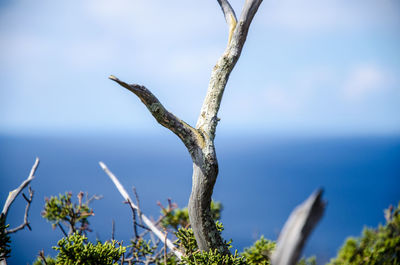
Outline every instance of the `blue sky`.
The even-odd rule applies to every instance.
[[[127,82],[139,83],[148,87],[168,109],[194,126],[206,91],[211,69],[227,43],[227,27],[217,1],[193,1],[79,0],[60,1],[40,0],[34,1],[22,0],[4,1],[0,1],[0,133],[14,134],[132,132],[145,133],[161,129],[136,97],[106,78],[112,74]],[[263,2],[253,22],[245,48],[227,86],[221,108],[219,129],[231,132],[306,134],[398,134],[400,129],[400,3],[395,0],[330,0],[324,1],[272,0]],[[243,0],[230,1],[239,14]]]

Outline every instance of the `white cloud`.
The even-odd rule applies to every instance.
[[[344,83],[343,88],[344,97],[349,100],[361,100],[366,98],[375,95],[386,90],[389,83],[389,75],[382,69],[376,65],[372,64],[366,64],[364,65],[360,65],[351,70],[347,78]]]
[[[320,100],[328,95],[336,93],[334,90],[328,91],[324,89],[328,84],[332,82],[333,75],[330,69],[322,67],[317,68],[312,68],[305,70],[296,69],[297,71],[291,72],[287,72],[287,80],[282,80],[278,83],[268,82],[259,87],[252,88],[252,91],[242,89],[238,91],[230,92],[225,98],[227,105],[224,105],[223,110],[227,115],[223,117],[229,122],[234,122],[237,117],[241,117],[251,123],[260,124],[260,118],[263,124],[267,124],[272,120],[277,121],[290,122],[295,120],[302,116],[309,116],[313,105]]]
[[[265,26],[274,28],[283,29],[301,32],[323,32],[335,30],[346,30],[367,28],[374,27],[391,27],[397,29],[400,24],[400,5],[398,1],[394,0],[358,0],[354,1],[338,0],[327,0],[323,1],[317,0],[306,0],[302,1],[294,0],[275,0],[264,4],[262,11],[265,18]]]

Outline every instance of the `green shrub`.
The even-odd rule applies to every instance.
[[[245,258],[248,263],[250,264],[269,265],[270,263],[270,259],[272,251],[275,249],[276,243],[272,241],[265,239],[262,235],[261,238],[254,243],[252,247],[246,248],[242,254]]]
[[[177,208],[173,209],[173,204],[171,206],[171,202],[167,208],[162,207],[161,214],[164,216],[162,220],[162,224],[164,228],[172,228],[172,229],[177,231],[180,227],[188,227],[190,223],[189,219],[188,210],[187,208]],[[222,203],[212,201],[211,204],[211,212],[212,216],[215,221],[220,220],[221,217],[221,213],[223,209]]]
[[[71,264],[78,265],[110,265],[115,264],[120,259],[124,252],[126,252],[126,248],[119,245],[117,241],[107,242],[104,243],[98,242],[95,245],[90,242],[86,243],[87,239],[85,236],[75,233],[65,238],[61,239],[58,243],[58,247],[52,247],[59,252],[56,258],[56,264],[63,264],[67,265]]]
[[[57,197],[46,198],[46,201],[44,209],[42,213],[43,217],[53,224],[53,228],[59,226],[63,231],[65,233],[61,225],[61,222],[69,227],[69,235],[77,231],[80,233],[89,230],[89,226],[88,217],[94,215],[92,210],[89,206],[90,200],[82,201],[83,196],[83,192],[80,192],[77,197],[78,197],[78,203],[73,203],[71,197],[72,199],[72,193],[68,192],[63,195],[61,194]]]
[[[396,209],[390,208],[385,211],[386,224],[382,226],[381,224],[377,229],[365,228],[360,238],[356,238],[352,237],[347,239],[347,240],[343,246],[339,251],[337,257],[331,260],[329,264],[332,265],[347,265],[354,264],[373,265],[377,264],[388,265],[393,265],[400,264],[400,203]]]

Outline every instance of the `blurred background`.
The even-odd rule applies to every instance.
[[[61,237],[40,215],[46,197],[70,191],[77,195],[80,190],[103,195],[104,199],[92,203],[96,216],[92,218],[93,238],[110,239],[112,219],[116,221],[116,238],[127,242],[132,234],[130,211],[110,181],[97,165],[98,161],[104,161],[127,188],[135,185],[140,197],[143,211],[156,218],[160,212],[156,202],[170,198],[182,207],[186,205],[191,189],[191,160],[184,146],[176,136],[156,123],[141,102],[133,95],[106,78],[112,74],[125,81],[145,85],[158,97],[165,107],[190,124],[195,125],[207,87],[211,70],[227,44],[227,27],[217,1],[188,1],[86,0],[54,1],[0,0],[0,205],[6,200],[9,191],[16,188],[27,176],[36,156],[42,160],[31,187],[36,191],[30,214],[32,231],[25,230],[12,235],[12,252],[9,264],[31,264],[39,251],[54,255],[52,248]],[[321,265],[334,255],[347,236],[359,234],[364,226],[376,226],[384,221],[382,210],[400,200],[400,3],[394,0],[317,1],[272,0],[264,1],[254,19],[241,57],[230,77],[221,106],[216,142],[220,171],[213,198],[223,203],[222,221],[225,226],[224,237],[233,239],[234,246],[241,250],[262,235],[275,240],[289,213],[315,189],[323,186],[328,204],[326,214],[308,242],[304,255],[315,255]],[[23,221],[24,201],[20,197],[12,207],[8,220],[12,227]],[[244,0],[230,0],[238,16]]]

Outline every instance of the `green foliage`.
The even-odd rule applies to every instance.
[[[151,240],[147,241],[142,238],[140,238],[135,241],[132,241],[131,250],[133,257],[137,259],[138,260],[149,255],[153,255],[157,247],[151,245]]]
[[[65,238],[61,239],[58,243],[58,247],[52,247],[59,252],[56,258],[56,264],[70,265],[109,265],[116,264],[117,262],[126,251],[126,248],[121,246],[122,245],[117,246],[118,242],[113,240],[112,242],[107,242],[103,243],[99,242],[95,245],[89,242],[85,243],[88,240],[85,236],[75,233]]]
[[[236,250],[234,254],[235,255],[225,255],[221,254],[218,250],[214,249],[216,250],[210,250],[207,252],[202,252],[198,251],[189,256],[184,256],[182,260],[182,264],[195,265],[200,265],[198,264],[205,265],[244,265],[248,264],[245,261],[244,257],[239,256]]]
[[[225,255],[221,254],[218,250],[211,250],[207,252],[201,252],[198,248],[194,235],[192,228],[182,228],[181,226],[176,234],[178,240],[176,244],[184,251],[184,256],[180,264],[196,265],[200,264],[209,265],[215,265],[219,264],[230,265],[246,265],[245,258],[238,255],[237,251],[235,251],[234,255]],[[217,221],[216,224],[217,228],[220,233],[223,231],[223,224]],[[231,248],[231,241],[225,242],[228,248]]]
[[[193,230],[190,228],[179,228],[178,232],[176,234],[178,240],[176,244],[182,249],[186,252],[183,253],[186,255],[190,255],[197,251],[198,249],[197,243],[194,236]]]
[[[269,265],[270,263],[270,259],[272,251],[275,249],[276,243],[272,241],[265,239],[262,235],[261,238],[254,243],[252,247],[246,248],[242,254],[245,258],[248,263],[250,264]]]
[[[332,259],[329,264],[332,265],[343,265],[358,264],[373,265],[377,264],[388,265],[393,265],[400,264],[400,203],[396,209],[390,208],[385,211],[386,224],[384,226],[380,225],[377,229],[365,228],[360,238],[354,238],[352,237],[348,239],[340,250],[336,258]]]
[[[88,217],[94,215],[92,210],[89,206],[90,199],[84,203],[82,202],[83,194],[81,191],[78,196],[78,203],[73,203],[71,199],[72,193],[59,194],[59,197],[51,197],[50,199],[46,198],[46,202],[42,216],[53,224],[53,228],[54,228],[61,223],[63,223],[70,227],[70,234],[77,231],[81,232],[84,231],[89,230],[89,226]]]
[[[162,220],[162,224],[164,228],[171,228],[176,230],[180,227],[186,227],[189,225],[189,221],[188,210],[187,208],[180,209],[178,208],[171,211],[170,212],[169,209],[162,208],[161,213],[165,216]]]
[[[164,250],[158,244],[137,235],[128,247],[123,247],[116,241],[94,244],[87,242],[87,238],[81,234],[89,228],[87,218],[93,214],[93,210],[89,206],[89,201],[82,203],[83,192],[78,195],[78,203],[73,203],[71,193],[67,193],[46,200],[46,204],[42,215],[55,226],[62,222],[68,224],[74,233],[60,240],[57,247],[53,247],[59,252],[55,259],[47,257],[46,264],[51,265],[85,264],[90,265],[110,265],[122,262],[121,258],[126,251],[131,263],[138,263],[177,265],[185,264],[192,265],[270,265],[270,257],[275,248],[276,243],[262,237],[240,255],[235,251],[233,255],[222,255],[218,250],[200,251],[190,226],[187,208],[180,209],[170,202],[168,208],[162,207],[162,218],[161,225],[166,229],[174,231],[177,238],[176,245],[184,254],[183,258],[180,262],[171,252],[164,254]],[[388,265],[400,265],[400,204],[396,210],[391,209],[385,211],[386,225],[373,229],[366,228],[360,238],[349,238],[341,249],[336,258],[331,260],[329,265],[343,265],[358,264],[373,265],[377,264]],[[221,216],[222,204],[212,202],[211,209],[217,229],[221,233],[224,226],[218,221]],[[9,238],[4,233],[6,227],[3,221],[0,232],[1,247],[9,251]],[[297,265],[316,265],[315,256],[307,259],[302,258]],[[43,264],[44,255],[33,264],[38,265]],[[225,242],[227,247],[232,249],[231,242]]]
[[[44,263],[41,257],[38,257],[34,263],[32,264],[35,265],[56,265],[56,259],[53,258],[49,256],[45,257],[45,259],[46,263]]]
[[[305,258],[300,259],[300,261],[296,264],[299,265],[315,265],[317,264],[316,259],[316,257],[314,256],[308,258],[307,259]]]
[[[170,204],[167,208],[162,207],[161,213],[164,217],[162,220],[162,224],[164,228],[171,228],[175,230],[177,230],[181,227],[188,227],[190,222],[189,220],[188,209],[186,208],[181,209],[179,208],[173,208],[174,206]],[[211,213],[214,220],[220,220],[223,207],[221,202],[216,202],[212,201],[211,204]]]
[[[10,245],[11,241],[9,236],[6,233],[6,229],[7,229],[9,225],[6,225],[5,222],[5,218],[3,214],[1,214],[0,217],[0,260],[4,259],[9,257],[11,252]]]

